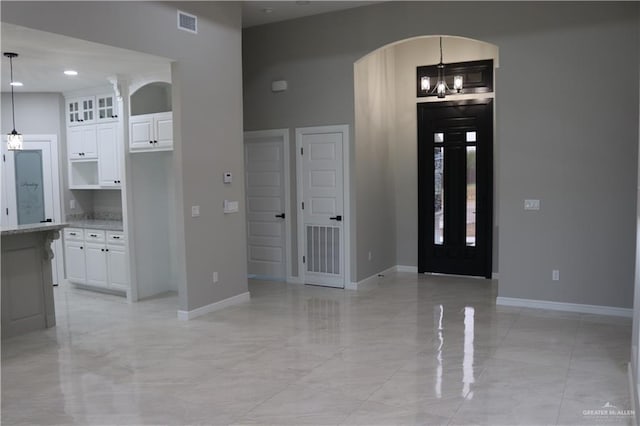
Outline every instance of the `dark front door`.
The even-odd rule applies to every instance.
[[[418,272],[428,272],[491,277],[492,231],[492,181],[493,101],[489,99],[418,104],[419,249]]]

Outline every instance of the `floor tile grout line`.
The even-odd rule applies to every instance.
[[[570,372],[571,363],[573,359],[573,356],[578,335],[578,333],[582,325],[582,316],[580,316],[580,320],[576,328],[573,339],[571,352],[566,370],[564,386],[558,407],[558,412],[556,418],[556,425],[559,426],[560,424],[560,415],[561,417],[563,403],[565,399],[565,395],[568,383],[569,376]]]

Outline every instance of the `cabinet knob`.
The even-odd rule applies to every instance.
[[[104,250],[108,252],[110,250],[108,248]]]
[[[155,142],[151,140],[150,139],[149,143],[152,144]]]
[[[83,246],[80,246],[80,249],[83,249]]]
[[[100,250],[103,252],[106,250],[104,248]]]

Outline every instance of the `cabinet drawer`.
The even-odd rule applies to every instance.
[[[101,242],[105,242],[105,231],[99,230],[94,230],[88,229],[86,230],[85,231],[85,241],[88,243],[97,242],[95,243]]]
[[[109,231],[108,233],[107,231],[107,244],[112,245],[124,245],[126,241],[124,233],[120,232]]]
[[[84,231],[83,229],[73,228],[65,228],[64,231],[64,237],[65,241],[83,241],[84,239]]]

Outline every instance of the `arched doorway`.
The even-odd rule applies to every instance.
[[[355,178],[357,188],[375,186],[380,189],[375,192],[358,192],[356,199],[357,203],[358,227],[362,226],[362,232],[358,232],[358,259],[366,259],[368,248],[394,241],[391,250],[395,250],[396,264],[410,267],[404,269],[417,271],[420,263],[418,250],[421,218],[419,212],[418,121],[417,106],[441,102],[468,102],[478,99],[494,99],[494,92],[449,95],[444,99],[416,96],[417,67],[437,64],[440,60],[439,35],[417,37],[396,42],[380,48],[357,61],[354,66],[355,140]],[[443,60],[444,64],[492,59],[494,68],[498,66],[498,47],[492,44],[461,37],[443,36]],[[373,235],[367,231],[373,225],[361,220],[372,207],[382,212],[380,222],[374,225],[381,234]],[[497,211],[492,202],[488,232],[491,241],[497,241],[497,229],[493,224],[497,223]],[[488,268],[488,276],[497,271],[496,247],[493,243],[488,250],[494,261]],[[489,156],[490,160],[498,143],[495,139]],[[496,175],[500,164],[495,164],[492,175]],[[490,192],[496,192],[495,184],[491,183]],[[495,101],[490,108],[495,110]]]

